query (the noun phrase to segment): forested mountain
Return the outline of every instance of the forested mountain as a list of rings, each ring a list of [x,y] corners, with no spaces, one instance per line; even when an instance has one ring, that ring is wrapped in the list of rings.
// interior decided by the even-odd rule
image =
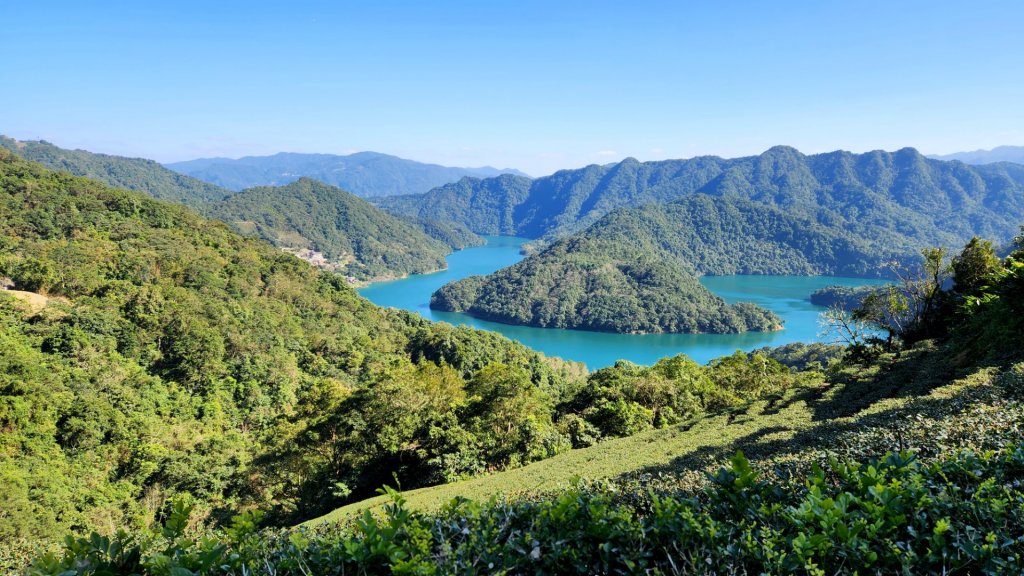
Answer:
[[[630,158],[616,164],[563,171],[531,181],[524,200],[508,207],[517,197],[508,193],[508,187],[489,179],[464,181],[458,189],[443,187],[414,198],[389,199],[380,205],[405,214],[432,215],[462,222],[475,231],[493,230],[493,223],[512,221],[506,232],[533,238],[552,238],[583,229],[616,207],[668,202],[695,193],[743,198],[783,209],[793,215],[809,218],[827,227],[865,235],[878,230],[891,230],[918,246],[937,244],[954,245],[973,235],[1004,240],[1009,239],[1024,216],[1024,166],[1005,164],[974,166],[928,159],[912,149],[854,154],[842,151],[806,156],[792,148],[777,146],[758,156],[733,159],[710,157],[642,163]]]
[[[431,306],[443,310],[464,311],[481,318],[515,324],[623,332],[730,332],[773,329],[778,319],[751,306],[727,306],[698,283],[697,275],[764,274],[810,274],[875,275],[883,259],[899,257],[910,249],[905,239],[887,235],[863,238],[772,207],[736,197],[718,197],[696,194],[668,204],[619,209],[610,213],[582,232],[558,241],[545,250],[486,277],[473,277],[443,286],[434,296]]]
[[[157,199],[189,205],[195,207],[205,202],[221,200],[233,193],[228,190],[170,170],[151,160],[92,153],[87,151],[64,149],[44,141],[20,141],[0,135],[0,146],[23,158],[38,162],[54,170],[59,170],[101,181],[113,186],[143,192]]]
[[[477,234],[494,235],[517,235],[519,230],[515,209],[530,197],[531,179],[514,175],[503,175],[495,178],[481,179],[468,177],[437,188],[424,195],[404,195],[372,199],[375,204],[394,213],[436,220],[461,223]]]
[[[277,246],[315,261],[328,269],[361,279],[368,279],[431,272],[445,268],[444,256],[452,251],[452,246],[431,237],[420,226],[390,214],[343,190],[308,178],[302,178],[286,186],[249,188],[220,202],[204,206],[205,214],[223,221],[245,234],[258,236]],[[474,240],[472,233],[466,237],[458,233],[457,225],[447,226],[439,222],[430,228],[436,234],[446,238],[459,248]]]
[[[968,164],[979,165],[1001,162],[1008,162],[1020,164],[1024,164],[1024,146],[999,146],[990,150],[978,150],[967,152],[961,152],[943,155],[930,155],[929,158],[940,160],[958,160]]]
[[[189,205],[205,215],[226,221],[242,233],[261,237],[324,268],[341,272],[361,280],[434,271],[445,267],[444,256],[452,250],[480,244],[484,241],[458,222],[395,217],[338,188],[306,180],[291,186],[246,191],[236,197],[234,192],[169,170],[154,161],[63,149],[45,142],[21,142],[0,136],[0,144],[21,157],[37,161],[50,168],[88,177],[114,186],[142,192],[156,198]]]
[[[505,173],[522,174],[512,169],[501,170],[489,167],[475,168],[456,168],[418,162],[376,152],[360,152],[349,155],[280,153],[269,156],[250,156],[237,159],[219,158],[200,159],[166,164],[169,169],[236,191],[251,187],[288,184],[302,177],[309,177],[350,191],[359,197],[373,197],[420,193],[467,176],[492,177]]]
[[[499,206],[489,217],[514,222],[516,234],[552,241],[590,225],[536,255],[485,278],[471,278],[441,288],[431,303],[441,310],[461,310],[482,318],[517,324],[618,331],[728,331],[765,328],[764,315],[739,320],[697,283],[696,274],[831,274],[876,277],[884,261],[906,259],[927,246],[956,247],[974,235],[1009,240],[1024,217],[1024,166],[1006,164],[978,167],[926,159],[913,149],[857,155],[843,152],[805,156],[788,147],[776,147],[756,157],[727,160],[712,158],[645,163],[629,159],[615,165],[589,167],[533,180],[524,201],[511,208],[493,201],[512,197],[492,180],[464,181],[459,188],[437,189],[422,197],[389,199],[388,208],[415,214],[442,214],[472,227],[488,221],[485,208]],[[476,212],[466,211],[473,198]],[[704,318],[701,309],[715,310]]]
[[[552,408],[583,368],[549,360],[498,335],[431,323],[404,312],[377,308],[355,294],[341,276],[324,273],[256,239],[246,238],[183,207],[41,167],[0,150],[0,276],[11,279],[17,291],[0,291],[0,541],[57,538],[70,531],[127,528],[135,532],[167,512],[171,498],[186,497],[213,520],[254,505],[273,511],[279,519],[305,517],[333,502],[366,495],[397,474],[405,486],[421,485],[543,458],[567,443],[553,425]]]

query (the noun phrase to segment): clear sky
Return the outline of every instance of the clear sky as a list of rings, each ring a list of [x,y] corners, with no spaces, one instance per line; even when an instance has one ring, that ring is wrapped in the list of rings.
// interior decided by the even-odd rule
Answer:
[[[84,2],[0,0],[0,133],[23,139],[43,138],[61,146],[174,161],[204,156],[236,156],[284,151],[346,153],[367,149],[446,165],[516,167],[534,175],[631,156],[647,160],[714,154],[726,157],[758,153],[775,144],[789,144],[805,151],[895,149],[910,145],[930,154],[1024,143],[1024,3],[1019,0],[958,2],[882,1],[532,1],[203,2]]]

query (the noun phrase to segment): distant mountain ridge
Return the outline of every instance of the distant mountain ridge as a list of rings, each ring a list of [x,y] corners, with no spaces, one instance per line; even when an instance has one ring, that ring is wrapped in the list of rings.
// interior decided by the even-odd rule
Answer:
[[[996,147],[990,150],[979,149],[979,150],[960,152],[943,155],[929,155],[928,158],[939,160],[958,160],[968,164],[977,165],[981,165],[1002,162],[1008,162],[1024,164],[1024,146],[1017,146],[1006,145]]]
[[[487,179],[469,179],[439,187],[423,195],[377,198],[374,203],[393,212],[459,222],[477,232],[492,233],[500,221],[501,233],[551,240],[584,229],[617,207],[667,203],[695,193],[743,198],[787,210],[791,214],[812,217],[825,226],[846,228],[855,233],[888,228],[915,239],[915,244],[955,244],[972,235],[1001,239],[1012,237],[1024,215],[1024,167],[1009,163],[978,166],[928,159],[910,147],[894,152],[877,151],[861,154],[840,151],[806,156],[791,147],[777,146],[758,156],[730,159],[713,157],[647,162],[628,158],[619,163],[564,171],[529,181],[507,176]]]
[[[451,167],[418,162],[376,152],[360,152],[348,155],[293,153],[283,152],[267,156],[249,156],[236,159],[222,158],[206,158],[165,164],[167,168],[234,191],[257,186],[286,185],[302,177],[307,177],[345,189],[360,197],[373,197],[426,192],[433,188],[469,176],[486,178],[508,173],[525,176],[515,169],[498,169],[490,167],[469,168]]]

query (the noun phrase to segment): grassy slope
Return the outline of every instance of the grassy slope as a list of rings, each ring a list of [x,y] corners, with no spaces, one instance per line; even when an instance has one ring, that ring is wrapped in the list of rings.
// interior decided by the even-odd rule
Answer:
[[[927,432],[937,427],[956,428],[960,419],[971,420],[970,410],[986,410],[1003,404],[992,382],[999,369],[983,368],[955,376],[948,364],[950,350],[926,343],[900,356],[884,355],[879,363],[868,368],[849,369],[828,377],[813,377],[779,397],[755,402],[740,410],[702,418],[685,424],[609,441],[587,448],[574,450],[528,466],[478,478],[404,493],[412,507],[425,510],[436,509],[457,496],[479,500],[498,495],[511,495],[552,490],[569,484],[577,477],[593,479],[672,477],[671,483],[690,487],[703,481],[704,473],[718,468],[739,448],[753,461],[780,464],[809,461],[826,448],[855,456],[866,446],[885,451],[905,447],[927,452],[936,448],[926,444],[943,435]],[[345,506],[306,524],[311,525],[348,519],[367,509],[376,510],[386,501],[382,496]],[[1000,426],[1013,427],[1022,425],[1019,411],[1006,411]],[[968,434],[991,435],[997,431],[968,426]],[[962,438],[957,438],[957,445],[970,445]]]

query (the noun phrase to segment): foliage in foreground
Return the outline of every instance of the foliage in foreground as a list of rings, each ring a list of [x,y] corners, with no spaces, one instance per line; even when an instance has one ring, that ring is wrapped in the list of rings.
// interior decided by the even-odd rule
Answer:
[[[554,428],[548,404],[536,403],[537,425],[503,430],[501,462],[490,458],[494,430],[506,418],[524,419],[523,412],[496,412],[476,402],[471,413],[461,409],[466,392],[502,385],[506,404],[558,395],[581,375],[565,363],[551,361],[496,334],[431,324],[409,313],[377,308],[361,298],[339,276],[323,273],[260,241],[244,238],[183,208],[41,167],[0,150],[0,278],[9,278],[22,296],[27,294],[50,304],[37,311],[0,289],[0,542],[56,539],[69,532],[139,530],[166,514],[165,502],[176,496],[188,497],[211,523],[255,506],[280,519],[330,508],[371,492],[397,472],[406,485],[437,482],[457,454],[459,470],[494,469],[548,455]],[[438,427],[448,435],[430,435]]]
[[[826,470],[817,468],[803,480],[764,481],[740,452],[714,477],[708,489],[693,498],[670,494],[651,494],[648,507],[637,508],[608,486],[578,484],[560,495],[531,500],[475,502],[457,498],[435,515],[411,511],[397,492],[380,519],[368,513],[350,525],[312,532],[256,533],[252,514],[237,518],[231,527],[213,535],[185,536],[187,509],[178,506],[160,533],[137,538],[121,533],[113,537],[69,538],[62,555],[40,558],[29,574],[364,574],[389,572],[403,574],[504,573],[791,573],[823,575],[841,573],[952,573],[997,574],[1024,571],[1024,448],[1019,445],[1000,452],[964,453],[949,459],[925,464],[906,451],[863,464],[830,461]]]

